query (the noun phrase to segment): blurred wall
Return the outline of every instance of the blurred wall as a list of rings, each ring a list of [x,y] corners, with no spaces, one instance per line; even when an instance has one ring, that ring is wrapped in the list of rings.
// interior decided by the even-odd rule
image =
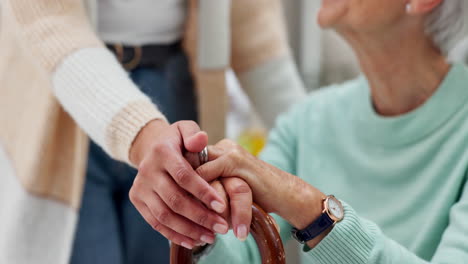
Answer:
[[[283,0],[288,33],[290,38],[290,43],[301,74],[309,90],[313,90],[332,83],[338,83],[353,78],[359,74],[359,68],[353,52],[346,42],[339,37],[336,33],[330,30],[322,30],[316,22],[316,18],[321,4],[321,0]]]

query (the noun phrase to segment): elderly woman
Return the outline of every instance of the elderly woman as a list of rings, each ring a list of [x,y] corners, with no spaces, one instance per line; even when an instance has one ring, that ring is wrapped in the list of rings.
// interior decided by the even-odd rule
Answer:
[[[252,199],[270,213],[276,213],[283,239],[291,238],[291,230],[298,242],[305,243],[302,263],[468,263],[468,69],[464,64],[447,61],[446,56],[462,35],[468,19],[468,0],[324,0],[318,17],[322,27],[335,29],[351,44],[359,59],[364,76],[344,84],[321,90],[280,118],[260,161],[227,140],[209,148],[209,162],[198,168],[199,174],[209,181],[221,177],[222,186],[231,197],[232,223],[235,235],[243,241],[248,230],[250,204]],[[200,261],[206,263],[259,263],[259,254],[252,238],[241,244],[232,235],[218,236],[211,250],[206,249]],[[249,185],[252,192],[243,184],[243,180]]]

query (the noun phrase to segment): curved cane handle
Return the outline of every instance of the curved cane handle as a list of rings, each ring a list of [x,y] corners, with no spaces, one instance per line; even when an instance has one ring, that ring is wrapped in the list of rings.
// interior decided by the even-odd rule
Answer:
[[[257,205],[255,203],[252,207],[252,217],[251,232],[258,246],[262,260],[262,264],[285,264],[285,254],[283,245],[279,234],[274,224],[266,212]],[[192,256],[192,251],[171,243],[171,264],[192,264],[193,261]]]

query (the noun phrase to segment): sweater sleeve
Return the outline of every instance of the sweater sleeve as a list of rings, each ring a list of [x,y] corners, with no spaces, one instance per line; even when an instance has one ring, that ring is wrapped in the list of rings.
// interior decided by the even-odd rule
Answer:
[[[20,40],[22,47],[37,63],[37,67],[50,77],[53,93],[64,108],[84,131],[112,157],[129,163],[129,151],[132,143],[139,131],[151,120],[164,118],[157,108],[133,83],[113,55],[108,51],[97,37],[89,23],[82,0],[2,0],[3,6],[7,9],[4,13],[10,18],[17,29],[16,37]]]
[[[383,264],[409,263],[414,264],[448,264],[465,263],[468,258],[468,249],[466,245],[468,238],[468,191],[468,180],[458,202],[452,206],[449,218],[449,224],[444,233],[432,260],[424,260],[406,248],[384,234],[376,223],[363,218],[350,206],[344,203],[345,213],[345,219],[337,224],[332,230],[315,248],[310,250],[305,247],[303,259],[304,263],[325,264],[348,264],[352,263]],[[279,118],[275,129],[271,132],[268,144],[262,155],[262,159],[271,164],[290,173],[295,174],[296,161],[299,133],[297,126],[301,113],[306,112],[301,108],[306,106],[302,104],[294,107],[291,111]],[[291,227],[282,219],[282,237],[284,241],[290,238],[289,232]]]
[[[384,234],[376,223],[363,218],[350,206],[344,202],[345,215],[344,220],[336,224],[330,233],[313,249],[304,248],[303,257],[303,263],[326,264],[393,264],[400,263],[423,264],[452,264],[465,263],[468,258],[468,248],[466,244],[468,238],[468,189],[468,180],[458,202],[452,206],[449,218],[449,224],[444,233],[432,260],[426,260],[421,258]],[[290,173],[295,174],[296,161],[299,133],[297,126],[300,114],[304,112],[301,105],[295,107],[278,119],[275,129],[271,132],[268,144],[261,156],[263,160],[277,167]],[[237,241],[233,235],[221,236],[217,239],[217,243],[212,252],[201,263],[218,263],[228,261],[227,263],[259,263],[260,258],[254,241],[251,239],[243,244]],[[291,227],[282,219],[276,217],[281,227],[281,234],[283,241],[289,240]]]
[[[275,0],[259,0],[255,1],[247,0],[237,0],[232,2],[232,67],[236,74],[242,87],[252,102],[267,127],[272,128],[276,118],[279,114],[285,111],[294,103],[305,97],[305,91],[304,86],[290,52],[283,16],[281,1]]]
[[[332,263],[341,264],[356,263],[379,264],[407,263],[416,264],[427,264],[432,263],[443,264],[450,264],[465,263],[468,258],[468,249],[466,246],[468,239],[468,207],[468,183],[466,183],[462,197],[451,209],[449,225],[446,229],[440,242],[435,254],[431,260],[424,260],[390,238],[383,234],[379,227],[374,223],[362,218],[348,205],[344,204],[345,208],[345,217],[343,221],[337,224],[329,234],[312,250],[304,252],[309,263],[325,264]]]

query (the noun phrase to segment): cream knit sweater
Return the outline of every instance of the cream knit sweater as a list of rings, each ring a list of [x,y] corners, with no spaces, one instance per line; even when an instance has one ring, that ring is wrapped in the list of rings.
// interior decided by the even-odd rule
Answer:
[[[87,134],[116,159],[128,162],[129,150],[134,139],[142,127],[153,119],[165,119],[145,95],[141,93],[96,36],[90,22],[95,14],[95,0],[2,0],[0,40],[0,172],[2,182],[0,189],[0,263],[66,263],[69,257],[82,191],[87,155]],[[281,19],[281,8],[277,0],[236,0],[231,4],[229,0],[191,0],[184,41],[189,56],[197,88],[200,107],[201,124],[215,140],[224,136],[225,93],[225,69],[232,67],[249,95],[270,125],[275,115],[303,95],[303,88],[294,65],[290,58]],[[265,106],[267,98],[273,107]]]

